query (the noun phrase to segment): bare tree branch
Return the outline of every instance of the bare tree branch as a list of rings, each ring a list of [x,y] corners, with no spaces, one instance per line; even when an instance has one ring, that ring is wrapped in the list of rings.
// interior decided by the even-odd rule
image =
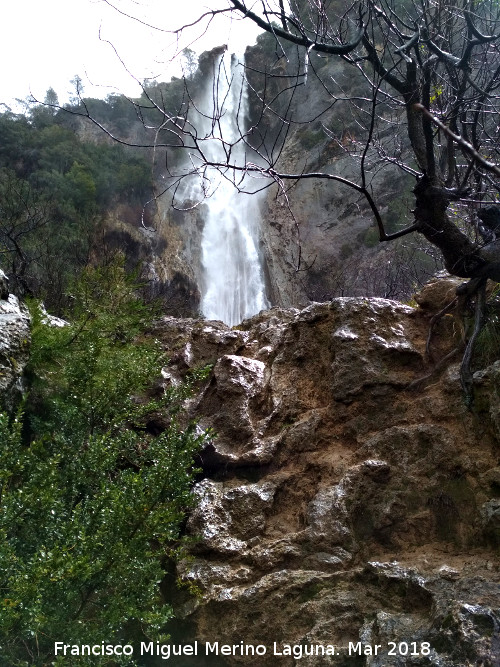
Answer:
[[[462,137],[453,133],[447,126],[434,116],[422,104],[418,103],[414,107],[422,112],[432,123],[438,127],[451,139],[456,143],[479,164],[488,171],[493,173],[500,178],[500,167],[494,163],[487,160],[477,152],[471,144],[463,139]]]

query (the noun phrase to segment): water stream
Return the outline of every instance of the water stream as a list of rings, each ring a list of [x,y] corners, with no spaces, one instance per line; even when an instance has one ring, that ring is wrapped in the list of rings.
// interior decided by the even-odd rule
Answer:
[[[203,277],[201,307],[203,315],[209,319],[220,320],[232,326],[268,307],[262,259],[259,249],[259,232],[262,196],[257,191],[262,185],[262,180],[252,178],[241,171],[226,168],[218,169],[208,166],[200,177],[191,181],[189,197],[193,199],[203,197],[204,225],[201,244]],[[209,162],[225,163],[230,150],[229,160],[236,166],[244,166],[249,157],[249,149],[240,139],[246,128],[248,109],[247,85],[243,75],[243,69],[237,58],[225,52],[215,63],[215,78],[206,77],[206,88],[198,102],[198,111],[190,119],[202,139],[200,143]]]

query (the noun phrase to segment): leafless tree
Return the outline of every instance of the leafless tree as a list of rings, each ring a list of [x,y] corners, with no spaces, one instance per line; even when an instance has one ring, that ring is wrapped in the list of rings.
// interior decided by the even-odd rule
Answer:
[[[228,0],[225,7],[204,13],[196,23],[207,25],[220,12],[257,24],[268,36],[268,61],[245,65],[254,100],[251,128],[241,131],[237,141],[248,147],[249,160],[243,165],[233,163],[234,143],[221,141],[223,150],[219,159],[210,158],[205,149],[207,139],[216,135],[224,104],[213,103],[210,135],[200,135],[190,121],[189,110],[196,106],[195,86],[184,83],[181,101],[174,110],[144,88],[144,104],[136,106],[137,113],[154,134],[151,144],[157,153],[164,148],[170,161],[174,151],[185,152],[190,169],[169,172],[168,188],[175,192],[184,177],[196,172],[207,178],[207,168],[217,168],[240,188],[239,172],[256,173],[269,179],[266,184],[278,184],[285,197],[289,186],[300,179],[320,179],[339,183],[362,195],[376,223],[381,243],[418,232],[442,253],[445,267],[452,275],[467,279],[458,294],[476,302],[475,326],[464,357],[461,382],[469,393],[471,385],[470,359],[473,345],[484,323],[486,280],[500,281],[500,215],[498,211],[500,166],[499,145],[500,113],[500,4],[493,0],[359,0],[349,3],[344,0]],[[282,166],[282,150],[295,125],[313,124],[340,150],[349,151],[359,166],[356,179],[328,169],[292,173]],[[393,165],[415,178],[413,220],[409,225],[388,231],[379,203],[381,195],[373,187],[375,171]],[[297,112],[297,101],[314,78],[322,92],[323,105],[308,118]],[[360,86],[353,92],[319,67],[320,58],[334,59],[349,69]],[[354,126],[343,132],[333,131],[325,120],[334,105],[349,104]],[[204,64],[216,80],[222,73],[215,59]],[[90,117],[83,100],[80,112]]]
[[[0,174],[0,257],[9,275],[11,290],[19,294],[26,295],[32,295],[32,288],[35,280],[36,268],[42,254],[39,245],[34,241],[35,233],[47,226],[50,219],[50,212],[48,204],[40,200],[27,182],[17,178],[13,173],[3,170]]]

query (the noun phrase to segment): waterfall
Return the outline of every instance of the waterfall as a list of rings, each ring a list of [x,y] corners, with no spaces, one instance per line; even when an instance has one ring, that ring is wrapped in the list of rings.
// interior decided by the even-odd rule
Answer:
[[[202,173],[190,181],[188,196],[192,199],[204,202],[204,226],[201,243],[202,263],[202,288],[201,310],[205,317],[222,321],[232,326],[268,307],[261,253],[259,249],[259,234],[261,194],[257,191],[263,183],[238,170],[202,166]],[[236,57],[225,53],[214,62],[214,78],[206,77],[206,89],[197,100],[197,109],[189,118],[194,127],[207,161],[223,163],[227,160],[236,166],[244,166],[252,151],[240,137],[246,130],[248,111],[247,84],[243,74],[243,68]]]

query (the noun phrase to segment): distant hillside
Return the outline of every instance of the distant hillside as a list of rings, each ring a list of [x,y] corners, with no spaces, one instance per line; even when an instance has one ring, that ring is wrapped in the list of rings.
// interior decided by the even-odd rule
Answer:
[[[40,105],[33,107],[29,115],[0,114],[0,264],[10,278],[12,290],[22,295],[33,295],[43,298],[53,310],[60,311],[65,301],[64,294],[71,279],[85,265],[96,251],[102,252],[102,224],[109,211],[119,204],[137,208],[139,218],[143,203],[151,197],[151,175],[148,157],[138,151],[127,151],[117,143],[105,140],[105,134],[100,131],[91,135],[82,130],[88,126],[69,113]],[[100,104],[117,123],[125,122],[115,104],[118,100],[113,98]]]

